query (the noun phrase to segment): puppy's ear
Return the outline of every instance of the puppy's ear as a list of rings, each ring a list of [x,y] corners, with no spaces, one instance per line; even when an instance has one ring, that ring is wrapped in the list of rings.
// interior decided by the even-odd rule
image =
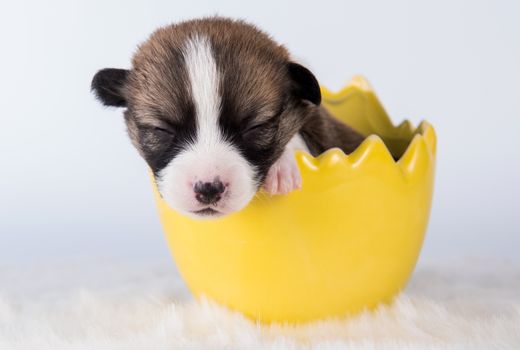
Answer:
[[[296,63],[290,62],[288,66],[289,74],[293,84],[293,90],[296,97],[302,99],[307,100],[316,105],[319,105],[321,102],[321,93],[320,89],[319,84],[314,75],[306,68],[301,65]]]
[[[123,94],[123,88],[126,83],[129,71],[124,69],[106,68],[97,72],[93,78],[91,85],[91,89],[102,103],[107,106],[126,107],[127,102]]]

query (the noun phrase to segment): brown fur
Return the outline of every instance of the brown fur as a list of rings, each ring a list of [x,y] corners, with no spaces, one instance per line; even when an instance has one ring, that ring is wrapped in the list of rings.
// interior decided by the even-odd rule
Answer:
[[[313,106],[311,114],[313,115],[307,119],[307,122],[300,131],[311,153],[316,156],[331,148],[336,147],[342,149],[347,154],[353,152],[363,141],[365,137],[350,127],[329,114],[327,110],[320,106]]]
[[[283,94],[281,87],[285,86],[286,75],[284,64],[288,59],[288,54],[284,47],[276,45],[263,33],[251,26],[239,25],[239,22],[216,18],[211,20],[195,20],[159,29],[139,48],[132,61],[133,65],[125,91],[126,99],[132,103],[128,106],[138,118],[138,123],[158,125],[161,119],[166,119],[174,124],[177,117],[181,116],[189,97],[184,95],[188,92],[177,87],[188,84],[186,73],[178,63],[182,61],[182,49],[186,41],[195,33],[209,37],[214,47],[217,64],[227,70],[222,73],[221,91],[228,100],[241,102],[233,107],[235,113],[246,117],[254,113],[257,120],[267,119],[280,108],[280,98]],[[235,95],[240,93],[240,99]]]
[[[164,27],[156,31],[138,49],[132,60],[132,70],[110,68],[99,71],[93,79],[92,89],[105,105],[126,107],[125,116],[129,136],[135,146],[154,172],[158,172],[179,152],[196,137],[196,113],[185,63],[185,44],[195,36],[200,36],[209,41],[220,76],[219,94],[221,99],[219,127],[224,138],[235,146],[256,170],[258,183],[262,182],[271,166],[278,159],[293,136],[300,133],[314,156],[334,147],[339,147],[347,154],[353,151],[363,140],[363,136],[333,117],[319,105],[321,99],[318,84],[312,73],[300,65],[293,63],[286,49],[272,40],[267,34],[244,22],[215,17],[189,21]]]
[[[286,65],[290,60],[287,50],[282,46],[275,43],[265,34],[254,27],[238,21],[216,18],[210,19],[195,20],[159,29],[139,48],[132,61],[133,65],[124,92],[130,112],[126,116],[129,134],[134,144],[140,150],[143,141],[138,130],[139,125],[161,126],[165,123],[175,124],[178,118],[189,109],[190,100],[186,90],[177,88],[187,84],[187,74],[178,63],[182,60],[182,48],[186,41],[194,32],[207,36],[214,45],[216,63],[227,71],[222,72],[221,92],[227,101],[237,101],[229,114],[241,116],[242,120],[236,120],[235,123],[244,123],[246,118],[254,118],[257,123],[265,122],[288,102],[280,97],[285,95],[290,88],[290,83],[286,70]],[[301,116],[281,115],[278,131],[279,136],[273,135],[272,141],[266,131],[258,139],[268,143],[282,137],[281,143],[286,144],[292,135],[300,130],[312,154],[316,155],[332,147],[340,147],[346,154],[352,151],[363,141],[363,136],[331,116],[321,107],[308,103],[299,109]],[[159,141],[151,139],[152,144]]]

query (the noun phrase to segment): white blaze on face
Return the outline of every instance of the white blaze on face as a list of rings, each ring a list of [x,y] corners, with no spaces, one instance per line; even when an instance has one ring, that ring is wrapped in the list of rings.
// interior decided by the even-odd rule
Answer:
[[[195,106],[197,131],[195,142],[189,145],[174,158],[170,162],[159,174],[157,182],[159,191],[166,202],[174,209],[183,214],[198,217],[194,212],[210,207],[222,214],[227,214],[241,209],[249,202],[256,192],[253,168],[242,156],[234,146],[222,138],[218,123],[221,101],[219,90],[220,79],[218,68],[213,55],[211,44],[208,39],[202,36],[195,36],[186,42],[184,49],[185,68],[188,74],[191,96]],[[226,187],[221,200],[214,204],[209,205],[199,203],[195,198],[194,185],[198,182],[213,182],[217,177]]]

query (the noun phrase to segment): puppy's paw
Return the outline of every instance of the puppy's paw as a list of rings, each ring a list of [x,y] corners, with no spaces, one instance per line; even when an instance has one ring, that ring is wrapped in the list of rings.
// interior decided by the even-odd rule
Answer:
[[[301,175],[298,168],[293,152],[286,151],[272,166],[269,170],[263,186],[266,192],[272,195],[278,194],[283,195],[297,189],[301,189],[302,183]]]

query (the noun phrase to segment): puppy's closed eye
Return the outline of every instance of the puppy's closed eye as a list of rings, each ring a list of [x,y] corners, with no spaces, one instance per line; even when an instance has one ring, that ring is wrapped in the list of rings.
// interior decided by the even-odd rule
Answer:
[[[174,136],[174,132],[170,128],[155,126],[156,127],[152,127],[153,131],[161,135],[168,135],[173,137]]]
[[[157,150],[161,148],[169,146],[171,142],[174,138],[174,132],[170,128],[159,126],[142,126],[139,133],[142,145],[146,148],[152,150]]]
[[[269,120],[269,121],[257,124],[250,126],[243,131],[242,134],[243,139],[249,143],[253,143],[255,145],[260,148],[269,146],[274,139],[276,133],[277,127],[275,120]]]
[[[269,125],[266,124],[268,123],[260,123],[262,124],[257,124],[249,127],[244,130],[243,134],[245,137],[250,136],[255,134],[253,133],[257,133],[259,132],[263,129],[267,127],[268,129]]]

